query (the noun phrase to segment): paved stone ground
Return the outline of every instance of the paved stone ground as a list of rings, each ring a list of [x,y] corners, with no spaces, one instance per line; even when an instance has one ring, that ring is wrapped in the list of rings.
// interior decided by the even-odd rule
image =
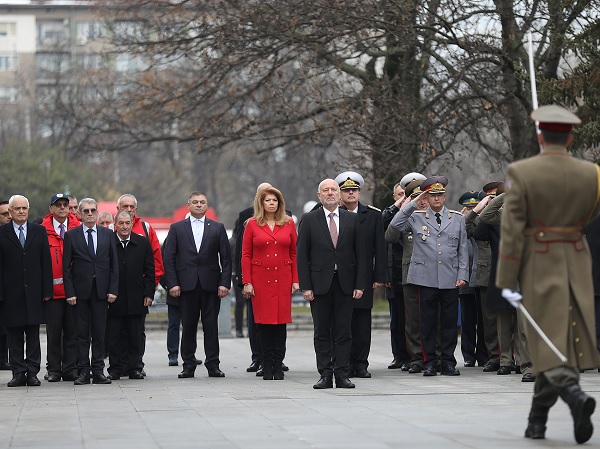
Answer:
[[[44,381],[41,387],[6,388],[11,372],[0,371],[0,448],[111,448],[171,448],[250,449],[363,448],[368,449],[391,448],[560,448],[576,446],[572,434],[572,421],[567,407],[560,401],[551,411],[546,440],[534,441],[523,438],[533,384],[520,382],[520,375],[501,376],[482,372],[480,368],[462,368],[462,359],[457,351],[462,376],[429,378],[386,368],[391,359],[388,332],[374,331],[370,369],[373,379],[354,379],[357,389],[314,390],[312,386],[317,378],[311,332],[289,332],[286,363],[290,368],[284,381],[265,381],[245,371],[250,361],[247,339],[221,339],[221,367],[226,374],[225,378],[207,378],[205,367],[199,367],[193,379],[176,379],[181,367],[168,367],[164,332],[149,332],[145,359],[148,378],[139,381],[124,379],[108,385],[75,386],[69,382],[50,384]],[[600,374],[590,371],[582,374],[582,386],[600,400]],[[597,433],[586,445],[600,446],[600,437]]]

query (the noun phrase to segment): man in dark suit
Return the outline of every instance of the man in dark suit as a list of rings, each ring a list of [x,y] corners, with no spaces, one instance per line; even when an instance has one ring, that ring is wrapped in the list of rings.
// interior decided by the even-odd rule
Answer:
[[[97,202],[90,198],[80,200],[79,207],[82,225],[66,232],[64,240],[63,268],[65,291],[68,303],[76,307],[76,336],[79,358],[78,362],[79,376],[75,381],[75,385],[90,384],[90,367],[94,384],[108,384],[112,382],[104,374],[105,332],[108,306],[116,300],[119,286],[118,265],[114,235],[110,229],[96,225],[98,215]],[[89,359],[90,342],[92,351],[91,364]]]
[[[115,217],[115,239],[119,264],[119,281],[118,300],[109,306],[108,315],[109,355],[110,365],[108,370],[111,380],[117,380],[124,374],[128,375],[130,379],[143,379],[144,377],[140,369],[140,362],[142,358],[144,349],[141,337],[145,316],[153,300],[155,280],[155,271],[153,251],[149,239],[139,235],[132,233],[133,217],[131,213],[125,210],[117,213]]]
[[[8,362],[8,354],[7,335],[7,331],[6,326],[2,325],[0,327],[0,370],[10,370],[10,366]],[[8,207],[8,200],[0,201],[0,225],[8,224],[11,220],[10,213]]]
[[[41,353],[39,334],[39,326],[43,321],[43,302],[52,297],[52,271],[49,247],[45,229],[41,226],[28,222],[29,202],[25,196],[15,195],[9,199],[9,209],[13,222],[0,227],[0,316],[7,330],[10,365],[14,378],[6,384],[10,387],[26,386],[40,386],[40,381],[36,376],[40,369]],[[26,358],[23,350],[26,343]]]
[[[303,215],[300,226],[297,247],[297,262],[300,285],[304,298],[310,302],[314,325],[314,344],[317,361],[317,367],[321,377],[312,388],[319,389],[332,388],[334,374],[337,388],[352,388],[356,386],[348,379],[351,345],[351,324],[353,308],[353,301],[361,298],[366,287],[367,281],[364,249],[357,223],[356,215],[339,208],[340,192],[338,184],[332,179],[325,179],[319,185],[318,196],[324,208],[315,210]],[[335,341],[332,349],[332,333]]]
[[[387,276],[387,257],[382,216],[380,210],[371,206],[365,206],[359,202],[361,190],[364,183],[364,178],[356,172],[348,171],[337,176],[335,180],[339,186],[343,208],[357,215],[357,221],[359,232],[364,244],[364,252],[367,280],[366,288],[362,297],[353,303],[352,322],[351,326],[352,340],[349,377],[370,378],[371,374],[367,369],[371,343],[371,311],[373,307],[374,289],[385,285]]]
[[[224,377],[225,375],[219,368],[218,316],[221,298],[227,296],[231,284],[232,264],[229,244],[224,225],[205,217],[208,206],[207,197],[202,192],[193,192],[190,196],[188,202],[190,217],[171,225],[164,250],[165,278],[169,293],[174,297],[180,297],[180,307],[182,322],[181,354],[183,361],[183,370],[177,377],[186,378],[194,376],[196,366],[195,353],[197,345],[197,331],[198,321],[201,315],[204,336],[205,364],[209,377]]]

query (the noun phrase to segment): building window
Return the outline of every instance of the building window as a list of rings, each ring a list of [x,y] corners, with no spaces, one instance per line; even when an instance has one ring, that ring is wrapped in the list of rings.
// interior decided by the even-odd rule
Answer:
[[[105,59],[102,55],[94,54],[77,54],[77,68],[85,70],[97,70],[103,68],[105,65]]]
[[[16,23],[12,22],[0,22],[0,38],[5,37],[16,37]]]
[[[85,45],[88,41],[104,37],[107,35],[106,28],[104,24],[100,22],[81,22],[77,23],[76,34],[76,43],[80,45]]]
[[[0,104],[5,104],[9,103],[11,104],[18,103],[19,97],[19,92],[17,87],[4,87],[0,86]]]
[[[143,71],[147,66],[143,61],[143,59],[139,56],[135,56],[128,53],[119,53],[116,58],[116,65],[115,67],[118,72],[130,72]]]
[[[4,55],[0,54],[0,71],[13,71],[17,70],[17,62],[18,60],[16,55]]]
[[[45,22],[38,22],[37,26],[38,30],[38,44],[42,46],[48,46],[65,44],[68,38],[68,31],[67,27],[63,21],[49,21]]]
[[[66,53],[38,53],[36,56],[36,67],[38,76],[50,75],[64,72],[69,68],[70,56]]]

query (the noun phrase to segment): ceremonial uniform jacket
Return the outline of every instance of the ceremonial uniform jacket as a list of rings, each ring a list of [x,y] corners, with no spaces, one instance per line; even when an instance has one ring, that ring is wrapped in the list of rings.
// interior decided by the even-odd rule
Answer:
[[[523,295],[523,304],[555,345],[568,359],[567,364],[580,369],[597,368],[600,364],[600,360],[596,347],[593,290],[590,252],[582,228],[598,214],[600,169],[594,164],[571,157],[563,146],[548,146],[539,155],[513,163],[508,167],[506,197],[502,216],[500,252],[496,282],[498,287],[516,289],[518,284]],[[528,342],[535,372],[543,372],[563,364],[532,328],[528,328]]]
[[[390,224],[404,233],[413,231],[413,251],[406,281],[410,284],[441,289],[455,289],[457,280],[469,280],[469,264],[468,243],[464,218],[460,212],[450,210],[445,207],[440,211],[441,225],[437,224],[435,214],[430,208],[423,211],[417,210],[415,201],[411,201],[398,212]]]
[[[491,253],[490,242],[486,240],[476,240],[478,251],[474,286],[479,287],[488,287],[491,264]],[[477,226],[480,221],[476,213],[471,210],[465,217],[467,233],[468,238],[474,237],[474,233]]]
[[[410,231],[404,233],[390,225],[389,225],[385,233],[385,238],[387,242],[392,243],[402,242],[403,253],[402,254],[402,285],[407,285],[408,272],[413,250],[413,233]]]

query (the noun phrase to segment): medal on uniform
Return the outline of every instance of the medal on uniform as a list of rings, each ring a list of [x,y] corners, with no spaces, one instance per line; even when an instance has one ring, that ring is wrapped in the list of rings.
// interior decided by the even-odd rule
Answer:
[[[424,242],[427,238],[427,237],[424,233],[421,237]]]

